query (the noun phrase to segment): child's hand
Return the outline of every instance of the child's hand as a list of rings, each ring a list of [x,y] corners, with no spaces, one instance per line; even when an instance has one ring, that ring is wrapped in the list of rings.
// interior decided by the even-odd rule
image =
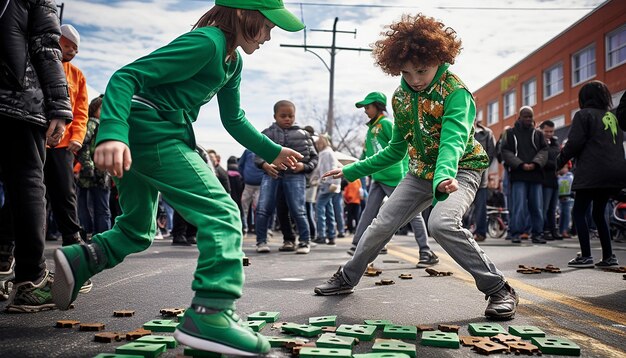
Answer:
[[[453,179],[448,179],[444,180],[438,184],[437,189],[438,191],[443,193],[450,194],[458,190],[458,182],[456,179],[452,178]]]
[[[277,158],[271,163],[274,164],[278,170],[285,170],[289,168],[295,169],[295,166],[298,161],[303,158],[303,155],[298,152],[294,150],[289,148],[283,147],[280,152]]]
[[[293,170],[294,173],[298,173],[303,171],[304,169],[304,164],[302,162],[298,162],[295,164],[295,168]]]
[[[342,168],[335,168],[337,169],[333,169],[325,173],[322,177],[322,179],[326,178],[330,176],[335,179],[339,178],[343,178],[344,175],[343,172]]]
[[[264,163],[263,164],[263,169],[270,177],[274,179],[278,178],[278,171],[275,165],[266,162]]]
[[[113,176],[120,178],[123,176],[123,171],[127,171],[130,169],[132,161],[130,149],[127,145],[119,141],[107,141],[97,145],[94,155],[94,164],[101,170],[109,172]]]

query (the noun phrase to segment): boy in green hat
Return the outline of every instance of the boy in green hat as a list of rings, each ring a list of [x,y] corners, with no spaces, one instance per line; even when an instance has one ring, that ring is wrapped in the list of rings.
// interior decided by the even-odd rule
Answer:
[[[159,191],[184,219],[198,228],[197,241],[199,256],[192,287],[196,294],[173,336],[180,342],[197,349],[232,355],[255,356],[266,354],[271,348],[266,338],[241,325],[241,320],[234,312],[234,303],[241,295],[244,280],[241,224],[238,208],[194,149],[196,145],[192,124],[196,119],[201,106],[217,95],[222,123],[232,137],[281,170],[293,167],[302,156],[297,152],[276,144],[260,133],[249,123],[240,107],[240,87],[242,60],[238,48],[251,55],[270,37],[270,32],[275,25],[289,31],[299,31],[305,27],[297,18],[286,10],[280,0],[216,0],[216,6],[203,15],[190,32],[182,35],[167,45],[117,71],[109,81],[104,99],[94,159],[97,166],[115,176],[122,213],[111,230],[94,236],[90,245],[72,245],[56,250],[54,255],[56,270],[52,291],[54,301],[60,309],[67,309],[85,281],[102,270],[114,267],[130,254],[142,251],[149,247],[156,231],[155,218]]]
[[[389,75],[401,75],[401,83],[393,95],[392,104],[395,116],[392,138],[388,147],[369,158],[329,172],[324,176],[343,177],[350,181],[384,169],[409,155],[409,173],[396,188],[360,241],[353,258],[337,271],[326,283],[315,288],[317,294],[345,294],[353,292],[369,263],[374,261],[380,251],[397,230],[430,205],[434,205],[429,220],[430,233],[451,257],[474,277],[477,286],[489,301],[485,313],[488,318],[509,319],[514,317],[518,302],[518,296],[505,280],[502,274],[473,239],[471,232],[462,227],[462,217],[473,201],[481,179],[481,174],[488,166],[488,156],[474,137],[473,121],[475,116],[475,105],[471,94],[459,78],[447,69],[461,50],[461,41],[456,38],[456,32],[433,18],[419,14],[415,16],[404,15],[401,20],[390,25],[385,37],[374,44],[374,55],[377,65]]]
[[[390,195],[408,171],[408,155],[405,158],[385,169],[372,174],[372,181],[370,185],[368,198],[352,241],[352,246],[348,251],[349,255],[353,255],[363,234],[378,213],[385,197]],[[386,107],[387,99],[382,92],[371,92],[361,101],[355,104],[357,108],[363,108],[369,120],[367,124],[368,128],[365,140],[363,152],[360,159],[362,160],[370,157],[381,151],[388,146],[392,135],[393,122],[386,115],[387,111]],[[420,252],[419,257],[418,267],[428,267],[436,264],[440,261],[437,256],[430,248],[427,242],[427,230],[422,216],[420,212],[410,222]],[[382,254],[387,249],[383,249]]]

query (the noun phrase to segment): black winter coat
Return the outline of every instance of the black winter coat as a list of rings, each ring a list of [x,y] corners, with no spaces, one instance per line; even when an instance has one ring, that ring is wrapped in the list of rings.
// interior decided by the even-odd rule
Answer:
[[[73,119],[67,82],[61,62],[62,57],[59,42],[61,33],[56,3],[51,0],[0,0],[0,116],[15,118],[46,127],[51,119],[63,119],[69,122]]]
[[[560,151],[560,145],[557,137],[553,137],[548,144],[548,154],[546,163],[543,168],[544,176],[543,186],[549,188],[558,188],[557,171],[559,169],[556,165],[556,159]]]
[[[301,161],[304,165],[303,173],[307,174],[312,172],[318,164],[318,155],[310,135],[308,132],[295,125],[289,128],[285,129],[280,128],[275,122],[271,126],[262,131],[262,133],[268,136],[273,141],[281,146],[290,148],[298,152],[304,156]],[[265,161],[257,155],[256,155],[255,163],[260,169]],[[293,173],[292,169],[287,169],[287,173]]]
[[[541,183],[543,182],[543,168],[546,163],[548,155],[547,145],[542,132],[534,128],[524,128],[518,120],[513,127],[505,131],[502,139],[501,150],[503,159],[510,172],[510,181],[519,181]],[[526,163],[536,163],[534,171],[524,171],[521,166]]]
[[[617,125],[617,120],[614,114],[605,110],[590,108],[584,108],[577,112],[573,118],[567,141],[563,147],[557,159],[557,168],[563,167],[568,160],[575,158],[575,169],[572,189],[619,188],[626,188],[626,162],[623,142],[625,133]]]

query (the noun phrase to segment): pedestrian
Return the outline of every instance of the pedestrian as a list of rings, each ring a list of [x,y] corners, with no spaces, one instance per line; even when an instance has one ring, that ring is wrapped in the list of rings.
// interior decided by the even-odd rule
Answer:
[[[93,235],[109,230],[111,227],[111,215],[109,207],[111,180],[110,174],[95,167],[93,160],[93,153],[95,149],[95,138],[99,127],[102,101],[102,96],[98,96],[92,100],[89,106],[89,118],[85,138],[83,142],[83,146],[77,153],[76,158],[80,165],[77,182],[78,192],[78,213],[81,225],[89,238]]]
[[[73,170],[75,155],[82,147],[89,116],[88,112],[89,106],[86,81],[82,71],[71,63],[78,52],[80,44],[80,35],[72,25],[66,24],[61,26],[62,35],[60,39],[63,66],[69,87],[69,91],[74,119],[67,126],[63,137],[58,145],[48,148],[44,167],[46,190],[56,225],[62,236],[62,244],[67,245],[79,243],[84,239],[83,231],[79,221],[75,181]]]
[[[618,123],[620,127],[623,131],[626,131],[626,93],[625,91],[621,98],[618,106],[616,110],[616,116],[618,120]]]
[[[543,239],[547,241],[556,240],[561,240],[562,238],[557,227],[556,216],[556,208],[559,201],[558,179],[557,178],[556,158],[560,151],[560,145],[557,138],[554,134],[555,130],[555,123],[549,120],[541,122],[539,129],[543,132],[548,148],[548,153],[546,163],[543,169],[542,198],[543,198],[543,209],[542,213],[544,218]]]
[[[318,244],[322,244],[335,245],[335,239],[337,234],[336,225],[336,219],[333,199],[335,195],[341,193],[341,179],[327,178],[321,180],[318,188],[318,192],[316,204],[317,236],[314,242]],[[330,138],[325,132],[319,135],[315,144],[319,156],[318,165],[315,170],[314,178],[321,178],[324,173],[342,166],[338,160],[331,145]]]
[[[361,238],[374,219],[378,214],[385,197],[389,197],[405,176],[408,170],[409,157],[406,156],[401,160],[392,164],[384,170],[372,173],[367,202],[363,210],[352,241],[352,246],[348,251],[348,255],[353,255]],[[386,106],[387,98],[382,92],[371,92],[362,100],[354,104],[358,108],[363,108],[368,120],[367,124],[368,129],[362,154],[361,161],[369,158],[388,147],[392,137],[393,123],[387,116]],[[432,251],[427,242],[428,238],[425,222],[420,211],[410,222],[420,252],[418,266],[423,267],[435,265],[439,262],[437,255]],[[381,250],[381,254],[386,254],[387,250],[385,246]]]
[[[473,204],[473,221],[475,225],[474,236],[473,236],[476,241],[483,241],[486,239],[487,227],[487,199],[489,192],[488,186],[489,178],[489,170],[485,170],[482,175],[481,182]],[[496,145],[495,138],[491,129],[483,125],[478,117],[474,121],[475,127],[475,132],[474,137],[481,145],[489,157],[489,165],[491,165],[496,155]]]
[[[242,223],[243,221],[243,211],[241,201],[243,189],[243,181],[241,175],[238,170],[238,158],[234,156],[230,156],[227,161],[227,173],[229,181],[230,191],[231,198],[235,201],[240,211],[240,215],[242,216]],[[242,225],[242,232],[243,230],[243,223]]]
[[[61,61],[61,49],[59,43],[61,33],[56,3],[51,0],[36,1],[5,1],[0,8],[0,66],[3,70],[0,80],[0,153],[1,180],[4,184],[6,199],[5,205],[0,209],[0,264],[1,282],[13,278],[14,286],[5,310],[11,312],[36,312],[55,308],[50,292],[52,280],[44,256],[46,213],[44,175],[44,163],[46,156],[46,144],[53,146],[58,145],[64,133],[66,124],[71,122],[72,116],[68,85]],[[3,292],[0,297],[4,298],[8,292]]]
[[[577,231],[581,254],[568,262],[568,266],[579,268],[590,268],[594,267],[589,236],[589,226],[586,219],[587,208],[592,207],[592,217],[597,229],[602,249],[602,260],[595,263],[596,267],[618,266],[618,259],[612,252],[611,237],[605,212],[609,198],[626,186],[626,163],[624,147],[624,133],[618,127],[618,122],[614,113],[610,111],[612,104],[610,91],[603,82],[595,80],[584,84],[579,91],[578,100],[580,109],[574,116],[567,140],[557,159],[557,168],[562,168],[571,158],[575,159],[576,167],[572,184],[572,189],[575,193],[572,215]]]
[[[347,228],[350,234],[354,234],[355,231],[358,224],[361,213],[361,198],[363,191],[360,178],[351,182],[346,182],[346,184],[343,193],[343,197],[346,204],[346,210],[347,214],[346,216]]]
[[[524,233],[527,219],[526,213],[530,214],[531,232],[532,243],[543,244],[547,243],[543,238],[543,201],[542,197],[543,169],[547,160],[548,148],[542,132],[534,128],[534,110],[528,106],[522,106],[519,111],[519,116],[513,127],[503,132],[501,150],[503,159],[509,169],[509,175],[511,195],[511,202],[508,203],[510,212],[509,231],[509,237],[513,243],[520,243],[522,234]]]
[[[570,232],[571,216],[571,212],[574,200],[573,198],[572,185],[574,176],[569,167],[569,163],[559,170],[557,179],[558,183],[559,205],[559,232],[562,238],[571,238]]]
[[[241,221],[236,205],[196,151],[192,125],[201,107],[217,94],[222,124],[235,139],[281,170],[294,167],[301,155],[295,151],[278,145],[259,133],[248,121],[240,105],[239,91],[242,67],[242,57],[238,49],[250,55],[270,38],[270,32],[275,25],[289,31],[299,31],[305,26],[283,7],[282,2],[270,0],[216,0],[216,5],[203,15],[191,30],[159,49],[125,66],[112,75],[105,94],[94,160],[97,166],[110,172],[116,179],[122,213],[111,230],[94,236],[90,244],[65,246],[54,252],[56,270],[52,289],[54,301],[60,309],[68,309],[83,282],[104,269],[116,267],[127,255],[145,250],[149,247],[156,231],[155,217],[159,192],[185,220],[197,227],[199,257],[192,284],[195,293],[190,308],[186,309],[173,335],[180,343],[196,349],[235,355],[258,356],[271,350],[267,338],[244,327],[235,312],[235,302],[242,294],[243,278]]]
[[[419,14],[415,16],[403,15],[400,21],[390,25],[384,33],[385,37],[374,44],[374,55],[376,63],[385,73],[402,77],[400,86],[395,91],[392,102],[395,115],[392,139],[387,147],[372,157],[329,172],[327,176],[346,177],[349,181],[382,170],[394,163],[401,162],[408,152],[410,157],[410,171],[393,192],[361,239],[352,259],[337,271],[326,283],[315,288],[317,294],[326,295],[351,293],[362,277],[368,264],[374,261],[381,249],[398,229],[430,205],[434,205],[428,222],[431,234],[453,259],[474,277],[477,287],[489,300],[485,314],[489,318],[507,319],[514,317],[519,297],[505,280],[502,274],[473,239],[470,231],[462,227],[462,217],[473,201],[481,179],[481,172],[488,167],[488,156],[474,137],[473,126],[475,107],[471,93],[456,75],[447,70],[461,50],[461,43],[454,30],[433,18]]]
[[[242,205],[244,234],[254,232],[255,212],[260,191],[260,186],[264,171],[254,164],[255,154],[248,149],[245,149],[238,162],[238,169],[242,177],[244,184],[241,201]]]
[[[276,207],[277,189],[281,186],[288,207],[291,218],[295,221],[299,235],[299,241],[296,254],[308,254],[310,250],[310,234],[306,212],[305,202],[306,174],[312,172],[317,165],[318,156],[308,132],[296,125],[296,107],[292,102],[285,100],[276,101],[273,109],[275,122],[262,132],[275,142],[294,149],[302,155],[302,160],[298,162],[295,168],[279,172],[275,166],[257,155],[255,161],[256,165],[265,171],[262,181],[256,215],[256,234],[257,246],[256,251],[260,253],[266,253],[270,252],[267,240],[268,223]],[[291,240],[283,241],[283,246],[291,247],[295,245]],[[290,225],[290,220],[282,218],[281,225]]]

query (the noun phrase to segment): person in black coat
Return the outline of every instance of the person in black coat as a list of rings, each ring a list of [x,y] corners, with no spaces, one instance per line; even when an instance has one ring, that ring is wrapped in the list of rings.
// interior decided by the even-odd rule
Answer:
[[[51,0],[0,0],[0,153],[0,165],[6,193],[6,204],[0,211],[0,282],[14,276],[14,295],[5,310],[11,312],[34,312],[56,308],[49,293],[51,281],[45,262],[44,251],[44,237],[46,217],[43,169],[46,153],[46,145],[57,146],[67,125],[73,119],[67,82],[61,62],[61,49],[59,43],[61,32],[56,4]],[[1,293],[0,297],[5,298],[6,293]]]
[[[543,196],[544,240],[560,240],[562,238],[558,231],[556,223],[556,208],[559,201],[559,195],[556,163],[556,159],[560,151],[560,145],[556,136],[554,136],[555,128],[555,123],[549,120],[547,120],[541,123],[539,127],[542,131],[548,147],[548,154],[546,164],[543,168],[544,179],[543,180]]]
[[[578,231],[578,237],[581,249],[581,255],[569,261],[568,266],[580,268],[594,267],[589,237],[589,228],[586,218],[586,212],[592,204],[592,216],[597,228],[602,248],[602,260],[594,264],[598,267],[618,266],[618,261],[612,250],[608,222],[604,214],[609,198],[626,185],[626,162],[623,143],[624,139],[624,132],[618,128],[618,122],[615,114],[611,112],[611,95],[606,85],[599,81],[590,81],[582,86],[579,93],[579,105],[581,109],[574,116],[568,138],[557,159],[557,168],[562,168],[571,158],[575,159],[575,171],[572,189],[576,194],[572,212],[573,219]]]

